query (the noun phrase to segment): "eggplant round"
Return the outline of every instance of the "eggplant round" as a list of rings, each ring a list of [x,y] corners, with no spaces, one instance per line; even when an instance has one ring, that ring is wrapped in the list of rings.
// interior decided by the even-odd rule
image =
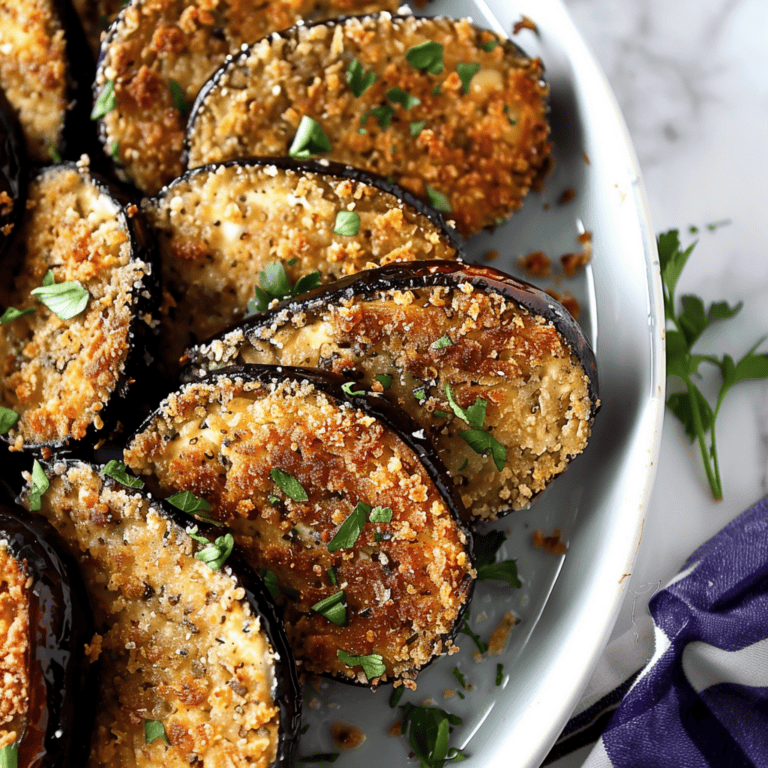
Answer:
[[[451,219],[464,237],[501,222],[519,207],[530,188],[548,168],[550,148],[546,116],[548,91],[539,59],[530,59],[511,42],[462,20],[379,14],[300,26],[262,40],[227,60],[200,91],[189,119],[186,140],[188,167],[250,156],[319,155],[390,178]]]
[[[92,152],[96,145],[96,130],[89,119],[90,103],[90,85],[94,76],[95,64],[78,19],[70,0],[1,0],[0,7],[2,14],[3,38],[6,42],[0,51],[0,83],[21,124],[30,158],[40,164],[63,158],[75,160],[84,152]]]
[[[126,464],[145,477],[155,495],[190,491],[211,505],[210,513],[227,526],[253,566],[265,570],[281,600],[289,639],[302,670],[375,687],[378,683],[400,681],[410,685],[420,669],[440,655],[451,652],[473,589],[475,573],[470,538],[460,521],[460,507],[442,465],[421,432],[405,416],[378,397],[354,397],[348,402],[343,378],[298,369],[251,366],[218,372],[169,396],[132,439],[125,453]]]
[[[23,135],[18,120],[3,91],[0,88],[0,259],[17,226],[25,208],[28,170],[27,158]]]
[[[95,710],[92,699],[95,681],[94,670],[84,650],[92,637],[93,625],[88,598],[75,562],[65,551],[61,538],[44,519],[31,516],[20,508],[8,503],[0,503],[0,630],[0,648],[3,652],[0,661],[0,749],[16,742],[18,768],[66,768],[84,763],[87,752]]]
[[[446,227],[439,217],[411,195],[383,180],[339,164],[302,163],[287,159],[227,163],[195,169],[168,185],[156,197],[144,200],[142,208],[158,242],[167,299],[163,306],[160,343],[164,366],[179,359],[184,349],[221,331],[244,316],[257,288],[270,287],[277,291],[275,278],[261,272],[281,267],[290,284],[278,285],[281,292],[316,272],[317,282],[326,282],[373,266],[398,261],[455,258],[459,245],[454,231]],[[351,217],[353,226],[339,234],[337,221],[345,216]]]
[[[182,151],[187,118],[192,102],[207,79],[224,61],[227,55],[276,31],[289,27],[302,19],[327,19],[351,12],[363,13],[384,8],[395,11],[400,0],[267,0],[257,5],[229,0],[132,0],[112,24],[103,43],[94,88],[96,98],[108,92],[114,93],[114,108],[101,116],[101,136],[105,152],[112,157],[125,175],[147,194],[153,194],[182,172]]]
[[[154,250],[138,207],[116,196],[115,192],[89,174],[87,164],[59,164],[42,171],[30,184],[28,210],[18,236],[4,258],[5,279],[0,287],[0,304],[26,313],[0,327],[0,405],[20,414],[16,425],[3,437],[13,450],[33,450],[46,456],[51,449],[73,450],[105,435],[118,419],[129,420],[134,410],[130,403],[138,371],[145,368],[160,295]]]
[[[368,390],[375,390],[407,412],[433,441],[460,492],[469,519],[493,518],[528,506],[586,445],[598,404],[596,360],[585,336],[566,309],[547,293],[494,269],[447,262],[415,262],[388,266],[345,278],[284,305],[273,313],[261,313],[189,351],[189,377],[223,366],[245,364],[305,366],[339,373]]]
[[[96,634],[90,644],[91,655],[101,658],[102,673],[88,767],[134,765],[178,767],[199,763],[215,765],[292,766],[300,727],[300,691],[293,657],[269,596],[258,577],[231,553],[231,544],[219,542],[222,532],[191,519],[166,503],[102,475],[93,465],[72,461],[47,464],[50,486],[41,499],[41,513],[62,534],[67,548],[78,561],[93,607]]]

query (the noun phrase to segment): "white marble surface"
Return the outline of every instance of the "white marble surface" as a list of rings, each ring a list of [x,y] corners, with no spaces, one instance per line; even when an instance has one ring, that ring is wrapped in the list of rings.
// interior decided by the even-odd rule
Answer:
[[[698,350],[739,358],[762,336],[768,334],[768,140],[768,2],[763,0],[566,0],[566,5],[605,72],[621,106],[639,158],[656,232],[679,227],[684,242],[699,241],[678,285],[677,293],[698,293],[707,303],[718,300],[743,301],[745,306],[736,318],[706,331],[698,343]],[[627,595],[614,630],[614,638],[630,629],[639,616],[646,615],[649,596],[670,579],[693,550],[768,491],[768,382],[745,382],[731,390],[718,419],[716,430],[725,497],[719,503],[712,499],[696,446],[691,446],[678,422],[669,413],[666,417],[656,479],[642,539]],[[589,750],[583,750],[557,763],[558,768],[580,767]],[[720,379],[708,371],[702,382],[703,391],[714,399]],[[710,232],[705,225],[725,219],[732,223]],[[697,235],[688,234],[689,225],[700,227]]]

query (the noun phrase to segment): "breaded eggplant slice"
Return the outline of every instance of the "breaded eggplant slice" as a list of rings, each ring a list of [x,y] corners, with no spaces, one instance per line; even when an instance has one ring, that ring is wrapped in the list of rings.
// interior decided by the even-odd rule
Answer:
[[[0,284],[0,306],[26,313],[0,326],[0,405],[20,414],[17,423],[3,438],[15,450],[30,449],[44,452],[53,448],[71,448],[90,437],[102,436],[115,420],[131,418],[129,395],[136,376],[146,365],[146,343],[155,320],[151,312],[159,305],[158,269],[152,263],[153,253],[142,217],[135,204],[124,207],[115,193],[88,173],[87,164],[59,164],[42,171],[30,184],[28,208],[19,234],[3,259],[4,280]]]
[[[374,686],[382,682],[410,681],[436,656],[450,652],[470,598],[475,578],[469,537],[459,521],[458,504],[449,492],[445,472],[430,446],[408,420],[379,398],[356,398],[354,406],[345,400],[341,379],[321,373],[258,366],[225,371],[184,387],[167,398],[130,442],[124,457],[134,471],[151,477],[147,484],[157,495],[190,491],[213,505],[209,513],[226,524],[252,565],[265,570],[276,591],[279,582],[288,636],[302,670]]]
[[[55,530],[42,518],[30,516],[26,511],[9,502],[0,502],[0,764],[49,768],[66,768],[82,764],[86,758],[94,715],[95,669],[86,655],[85,647],[92,637],[93,625],[89,601],[75,561],[66,553],[63,542]],[[16,760],[6,761],[11,754]]]
[[[47,466],[51,485],[42,497],[40,512],[59,532],[79,564],[93,606],[95,633],[89,648],[92,659],[99,657],[102,669],[95,727],[87,767],[159,766],[185,768],[193,764],[240,766],[292,766],[300,722],[300,695],[294,663],[281,626],[264,587],[254,574],[205,557],[210,547],[196,543],[185,530],[190,519],[140,491],[120,485],[85,463],[60,462]]]
[[[25,209],[28,169],[27,156],[23,134],[16,115],[0,87],[0,259]]]
[[[0,83],[21,124],[30,158],[42,164],[61,158],[75,159],[95,145],[95,131],[91,130],[88,118],[90,87],[94,72],[94,63],[70,0],[0,0]]]
[[[103,95],[114,108],[102,116],[100,132],[105,152],[121,166],[125,175],[147,194],[153,194],[181,173],[184,136],[189,109],[203,84],[224,61],[227,55],[276,31],[288,28],[302,19],[328,19],[352,12],[365,13],[381,10],[396,10],[400,0],[268,0],[258,3],[248,0],[132,0],[111,26],[102,47],[94,88],[96,99]]]
[[[527,58],[515,45],[463,20],[382,14],[298,27],[262,40],[229,59],[202,89],[190,117],[187,138],[189,167],[247,156],[322,156],[390,178],[453,220],[464,237],[501,221],[515,211],[548,162],[547,87],[543,82],[541,61]]]
[[[142,204],[148,222],[156,235],[160,253],[165,294],[161,324],[161,347],[166,364],[177,361],[188,346],[211,337],[242,318],[266,267],[282,265],[291,286],[312,273],[319,272],[316,283],[327,282],[372,266],[398,261],[455,258],[458,245],[455,235],[436,214],[410,195],[389,183],[345,166],[328,166],[285,160],[237,162],[194,169]],[[352,228],[336,233],[345,216],[352,217]]]
[[[364,389],[375,390],[407,412],[429,434],[457,486],[471,519],[494,518],[512,510],[524,508],[585,448],[598,404],[596,361],[584,334],[568,312],[548,294],[491,268],[423,262],[383,267],[330,284],[271,313],[261,313],[189,352],[190,376],[221,366],[251,363],[304,366],[337,372]]]

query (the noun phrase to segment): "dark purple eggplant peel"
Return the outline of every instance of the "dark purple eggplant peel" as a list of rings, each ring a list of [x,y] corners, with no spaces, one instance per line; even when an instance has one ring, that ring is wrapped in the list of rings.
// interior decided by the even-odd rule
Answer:
[[[41,500],[41,513],[63,535],[66,549],[76,557],[93,605],[95,632],[93,646],[101,656],[102,675],[88,766],[142,765],[174,768],[200,762],[219,764],[237,754],[239,761],[262,767],[293,766],[299,734],[301,699],[294,659],[272,601],[260,579],[240,559],[223,531],[187,515],[170,504],[104,476],[96,466],[68,459],[44,464],[51,483]]]
[[[29,450],[45,456],[54,450],[72,451],[89,447],[120,421],[140,420],[135,406],[141,386],[151,386],[144,372],[151,359],[160,294],[154,243],[148,233],[140,210],[119,191],[89,174],[87,164],[58,164],[42,171],[30,184],[29,196],[35,203],[20,226],[18,236],[3,258],[4,281],[0,286],[0,305],[17,309],[24,314],[0,326],[0,348],[5,366],[0,373],[0,405],[21,414],[17,422],[3,438],[13,450]],[[85,305],[68,303],[85,297]]]
[[[227,526],[253,567],[265,570],[279,595],[289,639],[302,670],[368,686],[413,680],[421,669],[438,656],[451,651],[473,591],[475,573],[470,536],[460,521],[460,504],[446,473],[421,429],[380,397],[350,392],[341,377],[315,371],[265,366],[244,366],[218,372],[169,396],[129,442],[125,463],[145,478],[156,496],[189,490],[211,505],[210,514]]]
[[[14,559],[28,578],[26,592],[28,599],[29,635],[26,670],[28,682],[27,709],[16,719],[21,731],[16,742],[16,765],[20,768],[67,768],[83,764],[86,758],[94,715],[95,667],[86,655],[86,644],[92,640],[93,626],[89,601],[75,562],[68,554],[59,535],[44,519],[30,515],[15,505],[0,501],[0,550]],[[0,737],[8,725],[0,723]]]
[[[375,390],[407,412],[431,439],[452,476],[471,519],[491,518],[526,506],[585,448],[598,405],[596,361],[585,336],[566,309],[545,292],[493,269],[448,262],[423,262],[388,266],[343,279],[278,307],[274,312],[258,314],[188,352],[188,377],[224,366],[246,364],[296,365],[333,371],[364,390]]]

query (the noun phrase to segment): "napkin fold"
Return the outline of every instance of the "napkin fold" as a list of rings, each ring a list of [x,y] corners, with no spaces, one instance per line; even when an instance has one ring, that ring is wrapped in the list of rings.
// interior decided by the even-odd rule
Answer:
[[[653,596],[649,604],[650,615],[607,648],[576,711],[544,764],[550,765],[564,755],[598,739],[583,768],[768,768],[768,495],[740,515],[694,553],[671,582]]]

